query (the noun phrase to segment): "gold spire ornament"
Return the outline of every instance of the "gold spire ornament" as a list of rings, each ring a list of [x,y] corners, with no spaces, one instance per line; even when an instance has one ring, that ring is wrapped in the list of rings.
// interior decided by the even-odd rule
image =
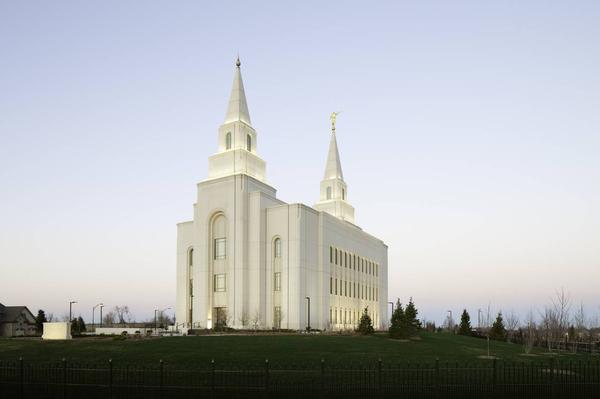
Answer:
[[[335,132],[335,125],[337,117],[341,112],[341,111],[339,112],[332,112],[331,117],[330,115],[330,119],[332,126],[332,131]]]

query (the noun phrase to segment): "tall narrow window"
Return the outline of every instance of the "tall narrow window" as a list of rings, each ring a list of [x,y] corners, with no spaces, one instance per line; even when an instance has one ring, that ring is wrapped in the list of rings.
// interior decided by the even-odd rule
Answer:
[[[330,277],[330,294],[333,294],[333,277]]]
[[[214,249],[213,247],[214,255],[214,259],[216,260],[225,259],[226,257],[226,238],[218,238],[214,239]]]
[[[215,274],[213,284],[215,293],[216,292],[225,292],[226,290],[226,275],[224,274]]]
[[[282,316],[281,307],[279,306],[275,306],[274,309],[274,316],[273,314],[274,322],[274,326],[279,329],[280,327],[281,329]]]
[[[274,242],[274,257],[276,258],[280,258],[281,256],[281,240],[280,238],[276,238]]]
[[[345,189],[342,188],[342,199],[345,200]]]
[[[188,256],[188,264],[189,266],[193,266],[193,249],[192,247],[189,251]]]
[[[226,150],[230,150],[232,146],[232,141],[231,132],[228,132],[226,135],[225,141],[226,143]]]
[[[252,139],[251,135],[248,134],[247,137],[247,151],[252,151]]]
[[[281,274],[280,272],[276,272],[275,274],[274,272],[274,291],[281,291]]]
[[[332,198],[332,190],[330,186],[328,188],[327,186],[326,193],[326,199],[329,200]]]
[[[330,263],[333,263],[333,249],[330,245]]]

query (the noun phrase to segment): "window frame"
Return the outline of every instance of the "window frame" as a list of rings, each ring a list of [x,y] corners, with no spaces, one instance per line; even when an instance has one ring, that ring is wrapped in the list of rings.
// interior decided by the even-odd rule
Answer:
[[[223,260],[227,258],[227,241],[226,237],[221,237],[217,238],[213,238],[213,260]],[[218,245],[221,244],[223,245]]]
[[[227,288],[227,277],[226,273],[219,273],[213,275],[213,292],[226,292]]]

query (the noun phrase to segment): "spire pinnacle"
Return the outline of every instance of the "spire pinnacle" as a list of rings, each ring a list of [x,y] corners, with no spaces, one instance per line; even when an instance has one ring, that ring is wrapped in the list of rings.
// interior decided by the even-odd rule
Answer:
[[[236,67],[234,73],[234,78],[227,111],[224,123],[227,123],[237,121],[241,121],[251,126],[251,123],[246,98],[240,67],[241,63],[238,55],[236,62]]]
[[[330,143],[325,172],[324,179],[339,179],[343,180],[343,175],[337,143],[335,132],[335,124],[337,113],[333,112],[330,118],[332,122],[332,127]]]

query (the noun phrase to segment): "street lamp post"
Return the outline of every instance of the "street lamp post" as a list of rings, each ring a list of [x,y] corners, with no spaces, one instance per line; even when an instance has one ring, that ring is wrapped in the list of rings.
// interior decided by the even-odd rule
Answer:
[[[307,296],[306,298],[308,302],[308,324],[307,329],[310,333],[311,328],[310,323],[310,297]]]
[[[100,303],[98,304],[93,307],[92,314],[92,329],[93,327],[95,332],[95,322],[94,324],[95,318],[94,319],[95,313],[95,309],[99,306],[103,305],[104,304]]]
[[[101,328],[103,323],[102,314],[102,310],[105,305],[101,304],[100,307],[100,326]]]
[[[77,303],[77,301],[70,301],[69,304],[69,322],[73,321],[72,320],[72,305]]]
[[[70,301],[69,304],[69,326],[72,326],[72,305],[77,303],[77,301]]]

